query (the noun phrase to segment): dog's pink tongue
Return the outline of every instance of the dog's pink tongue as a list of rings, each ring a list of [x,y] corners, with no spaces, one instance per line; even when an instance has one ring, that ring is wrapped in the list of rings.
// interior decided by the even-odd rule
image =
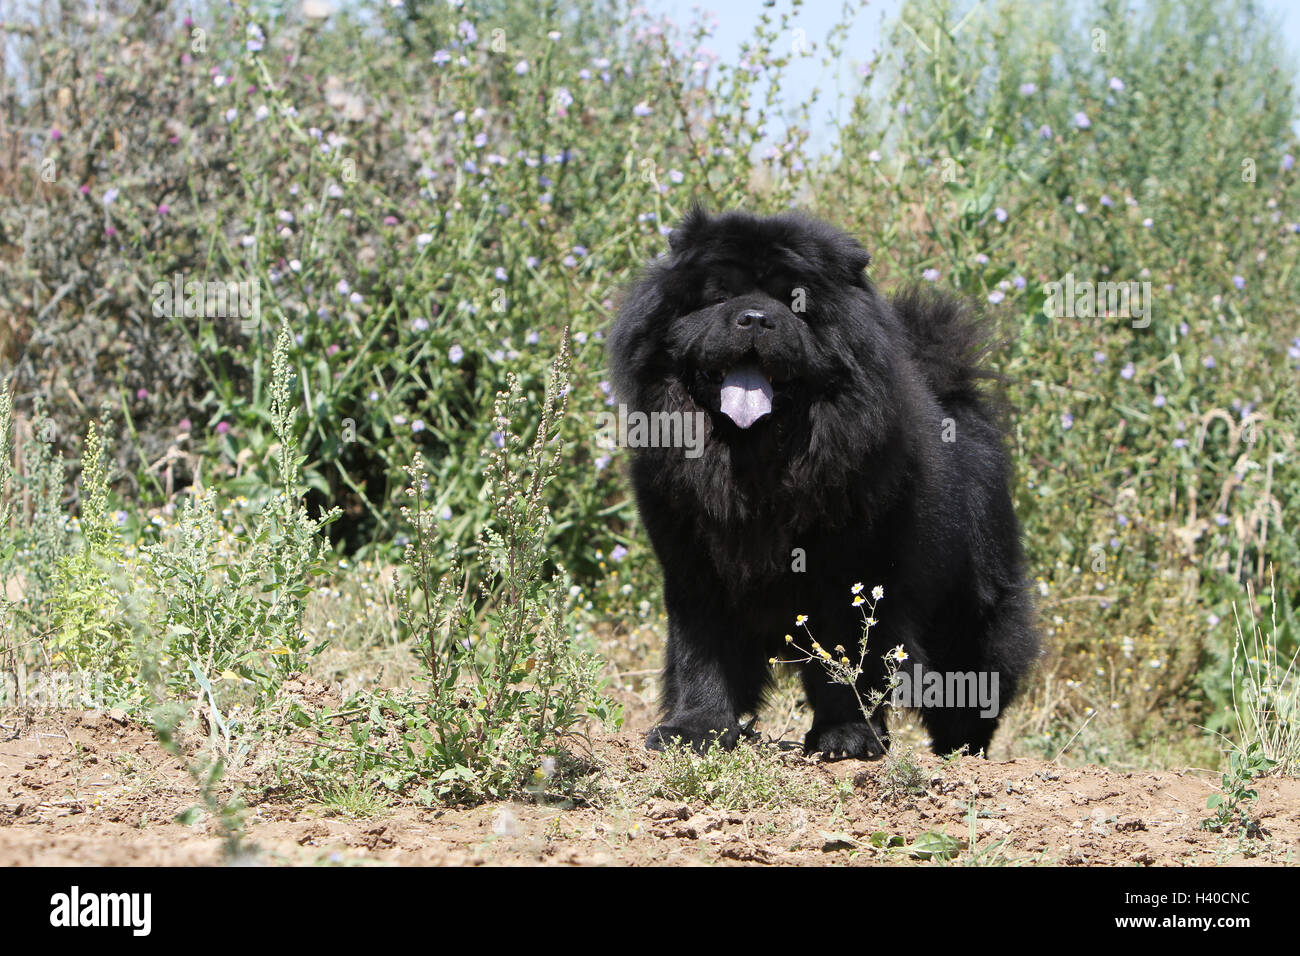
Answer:
[[[771,412],[773,391],[770,383],[757,366],[745,365],[736,368],[729,372],[722,383],[721,396],[721,411],[743,429],[747,429],[755,422]]]

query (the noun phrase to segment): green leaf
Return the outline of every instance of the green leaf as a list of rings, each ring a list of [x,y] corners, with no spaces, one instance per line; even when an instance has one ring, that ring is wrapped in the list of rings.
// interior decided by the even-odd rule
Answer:
[[[926,831],[916,837],[910,847],[910,855],[915,858],[924,860],[935,859],[951,859],[957,856],[963,846],[963,842],[942,832],[936,831]]]

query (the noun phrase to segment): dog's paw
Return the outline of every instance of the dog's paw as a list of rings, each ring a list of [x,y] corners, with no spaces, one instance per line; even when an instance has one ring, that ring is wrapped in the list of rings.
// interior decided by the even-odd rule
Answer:
[[[651,750],[660,751],[677,742],[681,742],[702,754],[716,741],[724,750],[732,750],[736,745],[742,732],[740,726],[735,724],[725,727],[720,727],[669,722],[660,725],[651,730],[646,738],[646,747]]]
[[[806,736],[804,744],[804,754],[822,753],[825,760],[836,760],[850,758],[873,760],[883,757],[888,747],[888,734],[875,732],[865,721],[852,721],[813,727]]]

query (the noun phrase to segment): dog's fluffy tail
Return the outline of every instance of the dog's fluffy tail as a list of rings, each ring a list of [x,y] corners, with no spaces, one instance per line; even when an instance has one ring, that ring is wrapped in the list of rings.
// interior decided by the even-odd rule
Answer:
[[[893,306],[907,334],[912,357],[941,402],[981,403],[979,382],[998,377],[984,364],[995,345],[988,320],[961,300],[924,287],[910,287],[892,298]]]

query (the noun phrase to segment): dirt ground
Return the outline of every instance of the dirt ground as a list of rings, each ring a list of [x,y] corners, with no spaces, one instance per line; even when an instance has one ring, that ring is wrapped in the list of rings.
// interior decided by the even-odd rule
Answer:
[[[325,806],[264,800],[248,810],[246,862],[277,864],[858,865],[923,864],[915,838],[938,830],[962,842],[953,863],[1157,866],[1294,863],[1300,849],[1300,780],[1261,780],[1255,814],[1265,834],[1249,842],[1197,828],[1218,777],[1204,772],[1120,772],[1096,766],[1070,768],[1039,760],[988,761],[969,757],[947,762],[924,754],[925,793],[886,798],[881,791],[883,764],[848,761],[824,764],[792,756],[782,758],[826,800],[743,812],[710,807],[702,801],[648,799],[569,809],[513,801],[454,811],[400,806],[365,820],[333,815]],[[192,782],[149,732],[117,714],[66,712],[29,721],[12,714],[0,715],[0,865],[203,865],[223,862],[221,840],[210,818],[186,826],[173,819],[198,799]],[[643,751],[638,727],[594,740],[614,787],[643,774],[659,756]]]

